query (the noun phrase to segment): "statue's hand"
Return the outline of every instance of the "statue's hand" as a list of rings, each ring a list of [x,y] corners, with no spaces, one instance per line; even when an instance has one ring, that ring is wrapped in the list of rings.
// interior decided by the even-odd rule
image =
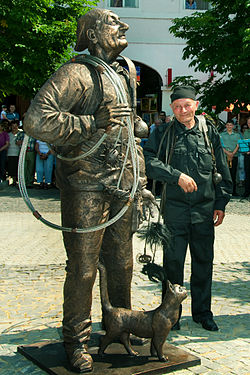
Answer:
[[[159,211],[159,207],[153,194],[149,190],[145,189],[143,189],[141,193],[142,193],[143,207],[143,211],[142,220],[146,220],[149,214],[152,217],[154,217],[154,209],[156,206]]]
[[[131,112],[131,108],[129,108],[127,104],[120,103],[115,106],[110,106],[107,102],[103,104],[105,105],[99,107],[99,108],[94,115],[96,124],[96,127],[99,128],[105,129],[109,127],[109,126],[113,126],[118,125],[123,126],[126,124],[122,120],[123,117],[127,117],[130,116]]]

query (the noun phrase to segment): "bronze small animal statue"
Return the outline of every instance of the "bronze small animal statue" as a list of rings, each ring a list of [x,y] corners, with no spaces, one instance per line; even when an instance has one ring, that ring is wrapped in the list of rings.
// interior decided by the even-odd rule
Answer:
[[[98,267],[100,275],[100,289],[103,317],[106,333],[101,339],[98,354],[103,355],[107,346],[116,340],[119,339],[127,351],[131,356],[135,356],[139,354],[132,349],[129,338],[130,334],[143,338],[152,338],[151,343],[150,352],[151,356],[158,356],[159,360],[164,362],[169,359],[163,354],[163,346],[170,331],[173,325],[177,322],[179,314],[179,307],[181,303],[187,296],[187,290],[177,284],[173,285],[167,280],[167,289],[162,304],[154,310],[148,311],[136,311],[124,308],[117,308],[112,306],[109,300],[107,288],[107,282],[106,271],[104,265],[100,261]]]

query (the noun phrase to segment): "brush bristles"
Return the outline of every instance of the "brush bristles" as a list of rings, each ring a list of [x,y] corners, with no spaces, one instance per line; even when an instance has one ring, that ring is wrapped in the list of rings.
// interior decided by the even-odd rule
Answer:
[[[169,248],[171,243],[171,233],[165,224],[157,223],[152,222],[149,226],[145,226],[138,230],[138,237],[146,241],[149,245],[151,249],[155,246],[162,246],[165,248]]]

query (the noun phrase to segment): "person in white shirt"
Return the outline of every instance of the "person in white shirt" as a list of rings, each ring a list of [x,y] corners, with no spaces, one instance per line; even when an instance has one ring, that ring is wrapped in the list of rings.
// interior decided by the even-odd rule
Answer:
[[[9,186],[16,186],[17,181],[18,169],[18,161],[20,150],[20,148],[16,143],[18,133],[20,132],[18,128],[18,121],[12,121],[11,124],[11,131],[9,134],[9,146],[7,151],[8,169],[8,176],[14,181],[11,183],[9,183]]]
[[[36,165],[37,181],[39,184],[39,188],[41,188],[48,189],[51,185],[52,180],[52,176],[54,157],[47,143],[39,140],[36,141],[35,149],[37,153],[36,158]],[[45,179],[45,182],[42,181]]]

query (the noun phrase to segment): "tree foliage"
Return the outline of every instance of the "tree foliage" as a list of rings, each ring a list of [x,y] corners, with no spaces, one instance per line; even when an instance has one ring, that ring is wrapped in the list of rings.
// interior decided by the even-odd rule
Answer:
[[[92,7],[98,3],[98,1],[66,0],[1,0],[0,7],[0,96],[4,96],[14,94],[28,97],[32,97],[34,94],[54,71],[73,54],[72,46],[75,42],[76,36],[76,25],[77,19]]]
[[[183,51],[183,60],[191,58],[190,67],[194,67],[195,71],[207,73],[209,77],[206,82],[200,83],[195,80],[193,82],[201,95],[201,104],[205,107],[210,108],[216,104],[216,112],[220,112],[226,108],[230,103],[234,104],[234,113],[242,110],[246,110],[246,106],[250,103],[250,92],[249,88],[250,78],[249,72],[250,50],[250,0],[236,0],[232,1],[224,0],[214,0],[210,1],[212,8],[204,12],[196,12],[191,16],[181,18],[177,18],[173,20],[174,25],[169,29],[175,36],[186,40],[186,46]],[[192,82],[192,77],[178,77],[178,81]],[[209,76],[212,71],[214,76]]]

